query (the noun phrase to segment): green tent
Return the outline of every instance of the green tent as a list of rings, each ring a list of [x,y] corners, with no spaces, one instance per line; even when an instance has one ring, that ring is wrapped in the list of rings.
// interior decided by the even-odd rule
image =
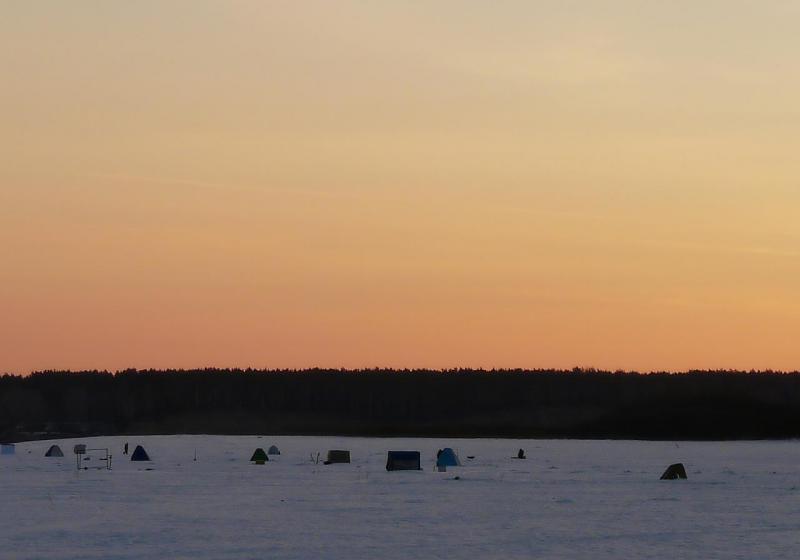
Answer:
[[[263,449],[264,448],[257,448],[254,452],[250,460],[255,462],[258,464],[262,464],[269,460],[267,455]]]

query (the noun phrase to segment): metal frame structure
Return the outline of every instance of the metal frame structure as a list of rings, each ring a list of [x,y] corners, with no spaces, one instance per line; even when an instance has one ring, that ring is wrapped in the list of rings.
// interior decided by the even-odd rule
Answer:
[[[111,470],[112,460],[112,456],[109,452],[108,448],[87,448],[85,444],[78,444],[74,446],[73,450],[76,456],[76,467],[78,471],[83,470],[95,469],[100,470]],[[95,466],[84,466],[84,461],[89,460],[89,457],[83,458],[87,453],[92,451],[104,451],[105,455],[97,460],[105,463],[105,465]]]

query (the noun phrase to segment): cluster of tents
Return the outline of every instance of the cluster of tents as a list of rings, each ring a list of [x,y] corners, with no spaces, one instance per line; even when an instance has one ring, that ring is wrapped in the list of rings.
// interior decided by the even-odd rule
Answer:
[[[269,460],[269,455],[281,455],[280,451],[278,447],[274,445],[269,447],[267,452],[264,451],[263,448],[257,448],[251,457],[250,461],[262,465]]]
[[[388,451],[386,467],[386,471],[407,470],[421,470],[421,455],[419,451]],[[451,447],[437,451],[437,467],[461,466],[460,458]],[[328,451],[324,463],[325,465],[338,464],[349,464],[351,460],[350,450],[333,449]],[[256,448],[249,461],[262,465],[269,461],[269,455],[279,455],[280,451],[273,445],[268,452],[264,452],[263,448]]]
[[[421,470],[421,455],[419,451],[387,451],[386,471]],[[436,457],[436,468],[440,471],[446,471],[447,467],[457,467],[462,466],[459,456],[452,448],[438,449]],[[346,463],[351,463],[350,450],[329,450],[324,465]],[[660,478],[663,480],[688,479],[683,463],[671,464]],[[250,461],[262,465],[269,460],[268,455],[281,454],[277,447],[272,446],[266,454],[262,448],[257,448],[251,457]],[[524,449],[520,449],[514,459],[526,459]]]
[[[137,445],[131,456],[131,461],[149,461],[151,460],[147,452],[141,445]],[[59,445],[51,445],[46,452],[44,456],[50,458],[61,458],[65,456]]]
[[[421,455],[419,451],[387,451],[386,471],[415,470],[421,470]],[[456,467],[461,466],[461,462],[456,452],[451,448],[438,449],[436,456],[436,469],[443,472],[449,467]],[[277,446],[271,445],[266,452],[260,446],[253,453],[249,461],[262,465],[269,461],[269,456],[276,456],[282,454]],[[324,465],[339,464],[349,464],[351,460],[350,450],[328,450]],[[661,480],[667,480],[688,479],[685,467],[681,462],[669,466],[661,476]],[[151,461],[149,455],[141,445],[137,445],[131,456],[131,461]],[[49,447],[44,456],[50,458],[60,458],[65,456],[60,446],[54,444]],[[14,444],[1,444],[0,449],[1,455],[12,455],[16,452]],[[524,450],[520,449],[515,459],[526,459]]]
[[[327,457],[323,464],[327,465],[334,464],[350,463],[350,450],[329,450],[327,453]],[[280,450],[273,444],[265,453],[263,448],[257,448],[251,456],[250,461],[259,464],[263,464],[269,461],[269,455],[281,455]]]

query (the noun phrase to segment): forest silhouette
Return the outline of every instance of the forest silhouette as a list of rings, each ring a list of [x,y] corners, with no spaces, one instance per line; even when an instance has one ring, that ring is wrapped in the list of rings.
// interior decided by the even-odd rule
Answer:
[[[27,376],[3,375],[0,379],[0,439],[5,441],[94,435],[192,433],[225,434],[330,434],[376,436],[516,437],[680,439],[748,439],[800,437],[800,373],[717,371],[642,374],[579,369],[569,370],[335,370],[319,369],[297,370],[205,369],[201,370],[145,370],[61,372],[37,372]]]

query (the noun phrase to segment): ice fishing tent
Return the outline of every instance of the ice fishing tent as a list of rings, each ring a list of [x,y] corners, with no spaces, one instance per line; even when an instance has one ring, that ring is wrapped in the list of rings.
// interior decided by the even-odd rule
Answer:
[[[461,466],[460,460],[455,452],[452,448],[446,448],[437,452],[437,457],[436,466]]]
[[[421,470],[420,463],[420,453],[417,451],[388,451],[386,469],[387,471],[400,470]]]
[[[324,462],[325,465],[334,464],[349,463],[351,462],[349,450],[329,450],[327,453],[327,458]]]
[[[259,464],[263,464],[267,461],[269,461],[267,454],[264,452],[263,448],[257,448],[251,457],[250,461]]]
[[[688,479],[687,474],[684,465],[680,463],[670,465],[662,475],[660,480],[665,480]]]
[[[13,444],[0,444],[0,454],[5,455],[14,455],[15,453],[15,445]]]
[[[51,445],[50,447],[45,454],[45,457],[63,457],[64,455],[61,449],[58,445]]]
[[[281,453],[278,447],[274,445],[273,445],[268,448],[267,454],[270,455],[280,455]]]
[[[149,461],[151,460],[149,456],[145,450],[141,445],[137,445],[134,451],[131,456],[131,461]]]

